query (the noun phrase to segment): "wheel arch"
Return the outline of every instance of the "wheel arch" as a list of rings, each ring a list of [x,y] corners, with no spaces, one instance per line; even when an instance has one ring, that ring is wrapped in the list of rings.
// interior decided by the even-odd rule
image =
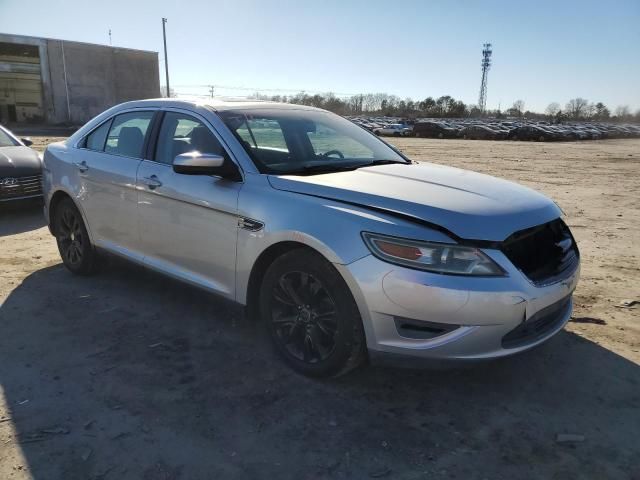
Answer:
[[[71,194],[65,190],[59,189],[52,194],[47,207],[47,220],[50,232],[55,236],[54,214],[55,210],[62,200],[68,198],[73,203],[80,213],[91,242],[94,243],[92,233],[83,208],[82,208]]]
[[[248,317],[254,319],[258,317],[257,313],[258,299],[261,284],[265,274],[270,265],[278,258],[287,253],[294,250],[303,249],[318,255],[328,261],[330,260],[318,250],[306,244],[297,241],[285,240],[273,244],[263,250],[256,259],[251,269],[248,280],[244,302],[240,302],[246,304]]]
[[[72,197],[68,193],[63,190],[57,190],[51,197],[48,208],[47,213],[47,221],[51,232],[54,236],[56,234],[55,230],[55,226],[54,219],[55,211],[59,204],[66,198],[67,198],[73,201]]]

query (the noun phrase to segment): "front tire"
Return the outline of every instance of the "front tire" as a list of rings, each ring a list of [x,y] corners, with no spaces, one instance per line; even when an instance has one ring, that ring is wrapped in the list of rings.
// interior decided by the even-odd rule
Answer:
[[[348,286],[333,266],[318,254],[305,249],[296,249],[281,256],[269,267],[263,280],[259,298],[260,315],[278,353],[293,369],[305,375],[317,377],[340,376],[362,364],[366,357],[366,344],[359,312]]]
[[[75,274],[86,275],[94,273],[97,262],[97,253],[94,247],[91,243],[81,214],[71,199],[67,198],[61,201],[57,206],[54,212],[54,231],[57,244],[60,255],[66,268]]]

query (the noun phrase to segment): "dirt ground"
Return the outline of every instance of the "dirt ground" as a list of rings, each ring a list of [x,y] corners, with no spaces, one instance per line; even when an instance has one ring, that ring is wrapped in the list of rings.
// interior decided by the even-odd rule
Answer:
[[[367,368],[333,381],[315,381],[294,374],[275,358],[259,326],[245,319],[240,309],[215,297],[113,259],[99,275],[87,278],[74,277],[63,268],[38,206],[0,210],[0,479],[106,479],[182,480],[227,478],[316,479],[342,478],[441,479],[640,479],[640,306],[621,309],[623,300],[640,300],[640,140],[597,141],[578,143],[540,143],[399,139],[395,143],[411,157],[470,169],[516,180],[552,196],[564,210],[582,251],[582,277],[576,293],[575,317],[565,330],[537,350],[506,360],[463,370],[421,371]],[[558,443],[557,434],[580,434],[579,442]],[[38,146],[52,139],[35,138]]]

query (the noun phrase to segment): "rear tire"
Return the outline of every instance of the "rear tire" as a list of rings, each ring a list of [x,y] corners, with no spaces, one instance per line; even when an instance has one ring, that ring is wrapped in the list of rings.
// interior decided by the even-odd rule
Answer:
[[[56,241],[60,255],[66,268],[75,274],[84,275],[88,275],[92,273],[96,270],[97,260],[97,253],[94,246],[91,243],[81,214],[71,199],[65,198],[55,207],[53,222]]]
[[[347,284],[331,264],[318,254],[302,248],[288,252],[274,261],[265,274],[259,297],[259,312],[276,350],[289,366],[306,376],[323,377],[342,375],[362,364],[366,357],[366,344],[361,320],[358,309]]]

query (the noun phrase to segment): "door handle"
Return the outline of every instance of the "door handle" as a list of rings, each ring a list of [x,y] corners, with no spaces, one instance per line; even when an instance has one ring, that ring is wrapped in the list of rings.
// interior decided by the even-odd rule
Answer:
[[[78,169],[81,173],[83,173],[90,169],[88,165],[87,165],[86,161],[81,161],[83,162],[74,162],[74,164]]]
[[[153,190],[158,187],[162,186],[162,182],[160,181],[156,175],[151,175],[151,176],[143,178],[145,184],[152,190]]]

